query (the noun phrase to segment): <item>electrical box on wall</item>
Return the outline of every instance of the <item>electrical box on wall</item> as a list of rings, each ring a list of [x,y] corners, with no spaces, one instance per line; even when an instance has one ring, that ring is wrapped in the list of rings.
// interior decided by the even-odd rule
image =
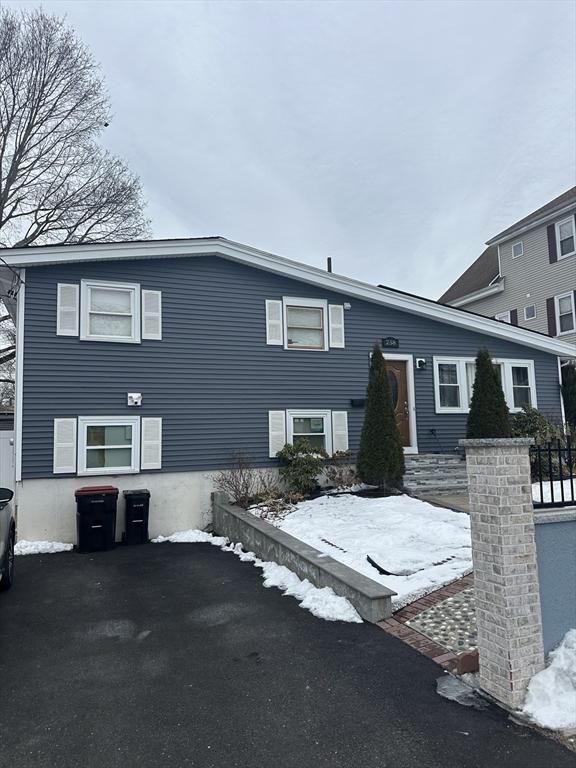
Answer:
[[[127,393],[127,406],[142,406],[142,393]]]

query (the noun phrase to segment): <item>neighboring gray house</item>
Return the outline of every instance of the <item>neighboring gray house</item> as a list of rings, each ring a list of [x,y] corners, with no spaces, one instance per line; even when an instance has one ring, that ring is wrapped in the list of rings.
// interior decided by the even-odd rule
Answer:
[[[487,345],[500,368],[506,398],[512,411],[530,402],[556,420],[562,419],[558,359],[570,355],[571,347],[562,341],[404,293],[366,284],[219,238],[35,247],[2,251],[5,264],[22,274],[17,300],[16,483],[19,537],[75,541],[74,490],[80,486],[113,484],[123,489],[145,487],[152,491],[151,533],[155,535],[208,524],[213,471],[230,465],[234,451],[247,451],[259,465],[276,466],[275,454],[286,442],[305,435],[330,453],[358,446],[371,347],[375,341],[383,341],[400,429],[407,454],[452,451],[464,435],[476,353],[481,345]]]
[[[438,300],[442,303],[457,307],[557,337],[570,344],[576,345],[576,186],[489,240],[486,249],[480,256]]]

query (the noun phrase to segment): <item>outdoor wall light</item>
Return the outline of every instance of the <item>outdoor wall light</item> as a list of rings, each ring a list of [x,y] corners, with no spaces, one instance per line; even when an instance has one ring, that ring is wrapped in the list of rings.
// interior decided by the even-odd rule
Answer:
[[[127,393],[127,406],[142,406],[142,393]]]
[[[418,370],[422,370],[426,369],[426,359],[424,358],[417,358],[416,361],[416,367]]]

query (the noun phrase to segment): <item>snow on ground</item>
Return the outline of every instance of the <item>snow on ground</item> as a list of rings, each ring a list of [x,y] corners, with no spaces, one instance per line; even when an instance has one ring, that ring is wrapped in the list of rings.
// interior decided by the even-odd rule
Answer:
[[[561,484],[563,484],[564,494],[565,501],[576,500],[576,478],[572,482],[568,479],[562,481],[554,481],[554,502],[562,501],[561,491],[562,493]],[[547,503],[551,501],[551,483],[545,479],[543,482],[543,495],[540,491],[540,487],[539,483],[532,483],[532,491],[533,501]]]
[[[15,545],[15,555],[22,555],[47,554],[69,551],[73,549],[73,545],[68,543],[45,541],[34,541],[20,540]]]
[[[361,573],[383,584],[398,593],[393,602],[396,609],[466,574],[472,567],[469,517],[465,514],[437,507],[405,495],[380,498],[365,498],[352,495],[326,496],[299,503],[285,518],[271,523],[281,529]],[[366,560],[368,555],[385,570],[393,575],[383,575]]]
[[[190,530],[175,533],[169,536],[159,536],[152,540],[154,544],[167,542],[176,543],[208,543],[234,553],[243,561],[252,562],[255,567],[262,569],[265,587],[277,587],[287,595],[295,597],[300,603],[300,607],[306,609],[319,618],[331,621],[341,621],[362,623],[362,619],[348,600],[335,594],[330,587],[317,588],[307,580],[301,580],[289,569],[274,562],[262,561],[251,552],[245,552],[240,544],[231,544],[226,537],[220,537],[198,530]]]
[[[571,730],[576,729],[576,629],[571,629],[566,634],[561,644],[555,650],[550,653],[548,666],[532,678],[529,685],[523,711],[533,722],[542,727],[555,730]]]

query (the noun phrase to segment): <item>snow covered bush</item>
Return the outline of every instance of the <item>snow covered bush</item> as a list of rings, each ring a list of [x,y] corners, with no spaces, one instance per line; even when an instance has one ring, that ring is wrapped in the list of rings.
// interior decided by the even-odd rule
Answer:
[[[318,478],[322,471],[327,454],[324,449],[312,446],[306,439],[300,439],[294,445],[286,444],[283,449],[276,454],[281,463],[280,474],[283,479],[291,490],[304,495],[310,494],[318,485]]]

